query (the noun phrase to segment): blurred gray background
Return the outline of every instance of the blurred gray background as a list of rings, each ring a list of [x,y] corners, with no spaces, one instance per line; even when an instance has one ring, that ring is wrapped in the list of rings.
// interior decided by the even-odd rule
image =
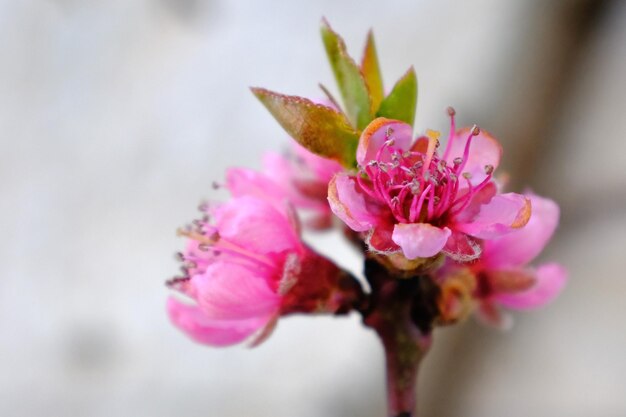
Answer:
[[[477,123],[493,132],[506,145],[502,169],[511,173],[516,191],[527,185],[562,204],[562,225],[543,258],[558,260],[571,269],[570,283],[560,300],[540,311],[516,315],[515,327],[507,334],[469,322],[435,332],[435,343],[419,380],[421,416],[626,416],[626,139],[623,126],[626,107],[626,1],[559,1],[331,1],[121,0],[99,1],[59,0],[4,1],[0,1],[0,266],[0,416],[166,416],[379,417],[385,414],[382,353],[374,334],[361,326],[357,315],[341,319],[294,317],[282,321],[274,335],[260,348],[214,349],[193,344],[169,324],[163,306],[168,292],[162,282],[178,271],[172,254],[184,244],[173,231],[194,216],[197,202],[213,195],[210,186],[229,165],[259,167],[262,151],[283,149],[288,138],[246,88],[253,84],[292,94],[318,96],[317,81],[334,87],[317,30],[322,15],[345,37],[350,51],[359,56],[368,27],[374,27],[387,88],[413,63],[420,79],[417,128],[447,129],[444,107],[454,104],[461,124]],[[330,235],[308,237],[342,264],[358,272],[359,261]]]

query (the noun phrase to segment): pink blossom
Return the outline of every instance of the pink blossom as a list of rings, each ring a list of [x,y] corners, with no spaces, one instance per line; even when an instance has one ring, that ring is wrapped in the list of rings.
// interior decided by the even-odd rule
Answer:
[[[531,206],[528,199],[516,193],[499,194],[491,176],[499,163],[502,151],[499,143],[489,134],[476,128],[455,130],[454,112],[450,110],[451,128],[447,146],[442,155],[438,154],[439,132],[430,131],[413,142],[411,126],[403,122],[381,118],[376,119],[365,129],[360,138],[357,151],[358,173],[341,172],[335,175],[329,184],[328,197],[332,211],[353,230],[364,234],[370,251],[387,255],[402,254],[408,260],[433,257],[442,252],[459,261],[468,261],[478,258],[480,251],[479,239],[490,239],[504,235],[525,225],[530,216]]]
[[[315,155],[296,143],[292,141],[292,150],[286,154],[282,154],[270,152],[264,155],[262,173],[243,168],[230,168],[227,173],[227,184],[235,196],[252,194],[265,198],[269,197],[274,200],[288,200],[298,209],[309,215],[306,219],[306,225],[315,229],[322,229],[332,226],[332,213],[327,200],[328,183],[335,174],[343,169],[338,162]]]
[[[497,239],[484,241],[483,252],[479,260],[470,265],[448,265],[438,274],[444,277],[443,281],[444,295],[451,285],[457,289],[463,277],[473,277],[472,281],[465,280],[465,286],[469,296],[478,301],[478,315],[483,321],[505,328],[510,320],[501,314],[499,307],[522,310],[540,307],[550,302],[560,293],[567,279],[567,271],[558,263],[546,263],[535,268],[527,266],[543,249],[552,236],[558,224],[559,216],[559,208],[554,201],[531,194],[527,194],[533,208],[532,216],[526,226]],[[454,303],[454,297],[444,297],[448,306],[442,310],[450,312],[450,303]]]
[[[331,262],[315,253],[300,240],[296,219],[289,205],[281,204],[255,196],[243,195],[215,207],[202,207],[207,214],[203,219],[194,221],[195,227],[179,232],[190,239],[186,251],[182,254],[184,277],[173,279],[169,284],[194,302],[189,304],[172,297],[168,300],[167,310],[173,323],[199,343],[217,346],[231,345],[255,336],[257,343],[270,333],[279,316],[297,312],[335,312],[347,303],[348,292],[339,292],[339,282],[344,276],[341,270]]]
[[[529,198],[533,207],[533,213],[527,225],[515,232],[497,239],[485,241],[483,255],[477,264],[472,267],[478,278],[478,287],[475,295],[481,302],[480,311],[483,318],[496,323],[501,321],[495,305],[513,309],[524,310],[540,307],[552,301],[561,291],[567,281],[567,272],[564,267],[556,263],[543,264],[535,268],[526,266],[543,250],[555,231],[559,220],[559,207],[554,201],[529,193]]]

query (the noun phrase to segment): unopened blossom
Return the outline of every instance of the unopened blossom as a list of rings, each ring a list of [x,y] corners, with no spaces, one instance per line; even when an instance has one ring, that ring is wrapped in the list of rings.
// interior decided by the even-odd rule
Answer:
[[[266,153],[263,158],[263,168],[261,172],[243,168],[232,168],[227,171],[227,183],[229,188],[235,196],[252,194],[264,198],[270,197],[274,200],[289,200],[295,208],[307,215],[305,225],[315,229],[323,229],[332,225],[332,212],[327,200],[327,194],[328,184],[334,175],[343,169],[338,162],[315,155],[293,141],[291,148],[286,154],[271,152]]]
[[[527,265],[541,252],[552,236],[558,224],[559,218],[559,207],[554,201],[532,194],[527,194],[533,208],[532,215],[527,225],[511,233],[499,238],[484,241],[482,256],[477,261],[468,265],[455,264],[451,262],[438,272],[442,284],[441,309],[445,320],[453,321],[463,315],[470,304],[477,303],[477,314],[484,321],[505,328],[509,321],[507,316],[501,315],[500,306],[510,309],[523,310],[540,307],[550,302],[560,293],[567,279],[567,271],[558,263],[546,263],[535,268]]]
[[[358,173],[337,173],[329,185],[329,201],[333,212],[353,230],[364,234],[370,251],[388,256],[402,254],[404,259],[411,260],[434,257],[442,252],[459,261],[475,260],[480,254],[479,239],[492,239],[524,226],[530,217],[531,205],[528,199],[518,193],[499,194],[492,177],[501,157],[501,146],[492,136],[476,127],[455,130],[454,111],[450,109],[451,127],[447,145],[443,152],[439,153],[439,132],[430,131],[413,142],[411,126],[403,122],[381,118],[376,119],[365,129],[360,138],[357,151]]]
[[[205,218],[195,221],[192,227],[179,232],[190,239],[186,251],[180,254],[185,275],[171,281],[170,285],[189,298],[190,304],[172,296],[168,301],[168,312],[174,324],[198,342],[215,346],[231,345],[253,337],[256,344],[268,335],[280,316],[291,313],[339,312],[349,307],[356,289],[348,278],[335,264],[314,252],[300,240],[297,219],[290,206],[255,196],[244,195],[214,207],[201,207],[206,213]]]

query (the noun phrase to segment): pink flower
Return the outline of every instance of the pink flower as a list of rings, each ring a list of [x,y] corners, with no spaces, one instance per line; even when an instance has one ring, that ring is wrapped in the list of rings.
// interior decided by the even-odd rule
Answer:
[[[329,184],[328,197],[332,211],[355,231],[364,233],[371,251],[388,255],[402,253],[407,260],[433,257],[442,252],[458,261],[468,261],[478,258],[480,251],[479,239],[492,239],[524,226],[530,217],[531,203],[523,196],[515,193],[499,194],[491,176],[499,163],[502,151],[499,143],[487,133],[476,128],[455,130],[454,113],[451,109],[451,128],[447,146],[442,155],[438,154],[439,132],[430,131],[413,142],[411,125],[398,121],[381,118],[374,120],[361,135],[357,151],[358,173],[352,174],[343,172],[335,175]]]
[[[266,153],[263,159],[263,169],[262,173],[243,168],[230,168],[227,173],[227,184],[235,196],[242,195],[255,195],[276,200],[289,200],[296,208],[305,212],[310,215],[305,224],[313,229],[323,229],[332,226],[332,213],[327,200],[328,183],[334,175],[343,169],[338,162],[315,155],[293,141],[292,151],[284,155],[276,153]]]
[[[551,200],[528,193],[533,209],[533,213],[527,225],[505,236],[484,242],[482,255],[478,261],[468,266],[454,265],[445,267],[440,274],[443,278],[443,296],[448,316],[454,316],[452,304],[460,304],[453,294],[446,294],[450,288],[457,289],[456,296],[464,292],[462,280],[470,297],[478,301],[478,315],[484,321],[505,328],[509,321],[506,316],[501,315],[499,307],[522,310],[540,307],[550,302],[560,293],[567,279],[567,271],[558,263],[547,263],[535,268],[527,266],[543,249],[552,236],[558,224],[559,216],[559,209],[556,203]]]
[[[567,272],[560,264],[554,263],[543,264],[534,269],[526,266],[541,252],[552,236],[558,224],[559,218],[559,207],[554,201],[529,193],[529,198],[533,207],[533,213],[527,225],[513,233],[494,240],[485,241],[483,255],[477,264],[472,267],[478,278],[478,287],[475,295],[481,302],[480,310],[482,317],[497,323],[499,319],[495,305],[513,309],[524,310],[540,307],[552,301],[561,291],[567,281]]]
[[[179,232],[190,239],[185,253],[180,255],[184,263],[185,276],[170,281],[170,285],[194,301],[191,305],[172,297],[168,300],[167,309],[173,323],[196,341],[213,346],[224,346],[234,344],[255,336],[257,344],[267,336],[281,315],[298,312],[335,312],[349,305],[352,288],[339,290],[339,285],[344,283],[345,275],[337,266],[314,252],[300,240],[296,219],[289,205],[275,203],[253,196],[241,196],[213,208],[203,207],[212,216],[194,221],[195,228]]]

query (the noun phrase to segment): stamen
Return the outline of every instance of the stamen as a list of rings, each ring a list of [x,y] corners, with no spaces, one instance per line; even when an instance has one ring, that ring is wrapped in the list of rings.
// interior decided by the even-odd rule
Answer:
[[[474,194],[474,190],[472,185],[469,179],[465,178],[467,183],[468,187],[467,193],[452,204],[452,209],[450,215],[453,216],[459,213],[465,209],[469,204]],[[454,208],[458,203],[459,207]]]
[[[432,184],[429,184],[424,190],[418,199],[414,199],[411,206],[410,213],[410,220],[412,223],[417,221],[421,212],[422,206],[426,196],[432,187]]]
[[[427,215],[427,219],[430,220],[432,219],[432,215],[434,214],[434,199],[435,187],[432,187],[430,190],[428,204]]]
[[[450,127],[448,139],[445,150],[442,158],[446,161],[452,148],[452,144],[454,140],[456,131],[455,116],[456,112],[453,107],[448,107],[447,112],[450,118]]]
[[[186,276],[182,276],[184,277],[175,277],[165,282],[166,286],[172,289],[178,290],[182,290],[184,286],[190,279],[190,277]]]
[[[476,125],[475,125],[470,129],[470,133],[468,136],[464,150],[464,152],[462,158],[462,163],[458,166],[456,170],[457,174],[462,171],[464,167],[468,160],[470,147],[471,145],[472,139],[480,133],[480,128]]]

